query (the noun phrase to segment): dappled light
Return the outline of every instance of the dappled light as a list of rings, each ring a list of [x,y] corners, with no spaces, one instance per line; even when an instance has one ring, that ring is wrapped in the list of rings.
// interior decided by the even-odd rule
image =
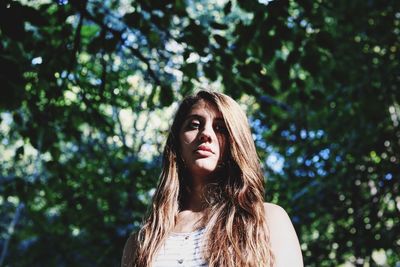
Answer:
[[[266,190],[265,200],[283,206],[291,218],[300,240],[305,266],[400,266],[400,127],[399,51],[400,47],[400,1],[293,1],[229,1],[225,0],[183,1],[108,1],[88,0],[33,1],[5,0],[0,5],[0,266],[119,266],[123,245],[130,233],[138,230],[151,202],[161,171],[162,153],[178,102],[185,96],[201,88],[208,88],[228,94],[238,101],[248,117],[265,176]]]

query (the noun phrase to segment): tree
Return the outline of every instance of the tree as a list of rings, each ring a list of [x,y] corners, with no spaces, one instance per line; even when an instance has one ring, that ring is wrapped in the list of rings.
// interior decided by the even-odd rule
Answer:
[[[227,1],[223,3],[208,1],[85,1],[32,2],[7,0],[0,3],[0,35],[1,129],[0,202],[2,206],[0,220],[2,232],[0,266],[118,266],[123,245],[129,233],[138,228],[155,186],[160,168],[160,153],[176,101],[206,82],[211,82],[246,105],[267,179],[267,199],[284,207],[291,216],[300,237],[306,266],[337,266],[346,262],[356,265],[394,265],[399,263],[399,160],[400,114],[398,82],[399,30],[398,1],[258,1]]]

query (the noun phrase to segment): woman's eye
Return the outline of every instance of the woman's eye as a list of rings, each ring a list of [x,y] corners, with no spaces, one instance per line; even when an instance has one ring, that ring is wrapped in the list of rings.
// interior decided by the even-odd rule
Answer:
[[[190,129],[198,129],[200,126],[200,122],[196,121],[191,121],[188,126],[189,126]]]
[[[216,125],[215,128],[216,131],[222,133],[227,133],[227,129],[225,125]]]

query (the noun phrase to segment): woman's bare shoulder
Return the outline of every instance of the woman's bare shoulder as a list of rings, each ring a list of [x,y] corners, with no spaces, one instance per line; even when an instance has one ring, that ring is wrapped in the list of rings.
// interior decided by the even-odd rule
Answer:
[[[264,208],[266,212],[266,215],[279,214],[284,215],[282,214],[287,212],[280,206],[276,204],[265,202],[264,203]]]
[[[123,252],[121,263],[121,267],[129,267],[133,266],[134,257],[137,247],[138,243],[137,238],[137,233],[132,233],[127,240],[124,247]]]
[[[283,208],[278,205],[270,203],[264,203],[264,207],[266,216],[266,219],[270,234],[271,247],[275,257],[275,266],[278,267],[289,266],[298,267],[303,266],[302,256],[299,241],[296,233],[292,223],[287,212]],[[289,258],[288,255],[292,255]]]

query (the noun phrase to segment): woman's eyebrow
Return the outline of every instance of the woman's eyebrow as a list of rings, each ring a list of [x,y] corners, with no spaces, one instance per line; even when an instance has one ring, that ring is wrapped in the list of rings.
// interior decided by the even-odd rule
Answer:
[[[202,119],[203,117],[203,116],[196,114],[192,114],[188,115],[185,119],[186,120],[194,118],[198,119]]]
[[[184,121],[186,121],[192,119],[199,119],[203,120],[204,118],[204,116],[197,114],[191,114],[187,116]],[[225,120],[222,118],[224,117],[218,117],[214,118],[214,121],[223,122],[224,124]]]

